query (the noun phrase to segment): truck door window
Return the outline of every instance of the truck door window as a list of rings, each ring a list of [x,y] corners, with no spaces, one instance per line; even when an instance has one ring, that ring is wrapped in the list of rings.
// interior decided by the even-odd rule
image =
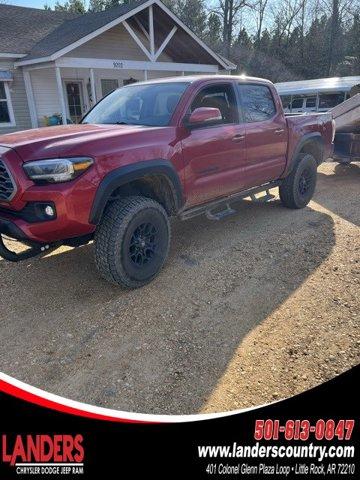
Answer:
[[[241,95],[242,107],[245,120],[247,123],[254,122],[258,122],[268,120],[274,116],[276,112],[276,109],[271,91],[267,86],[251,84],[246,85],[240,84],[239,87]]]
[[[196,96],[190,107],[190,114],[197,108],[204,107],[209,107],[218,108],[220,111],[223,118],[215,124],[228,124],[237,122],[237,106],[234,92],[231,84],[225,85],[212,85],[201,90]]]
[[[290,106],[291,100],[291,96],[285,95],[281,95],[283,96],[280,96],[282,102],[283,108],[284,109],[290,109],[291,105]]]

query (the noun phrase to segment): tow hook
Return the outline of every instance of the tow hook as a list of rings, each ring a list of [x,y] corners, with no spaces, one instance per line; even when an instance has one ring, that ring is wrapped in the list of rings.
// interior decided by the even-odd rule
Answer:
[[[60,245],[56,244],[31,244],[29,249],[23,252],[17,253],[10,250],[5,246],[3,239],[0,233],[0,256],[6,260],[12,262],[17,262],[25,260],[32,258],[53,248],[56,248]]]

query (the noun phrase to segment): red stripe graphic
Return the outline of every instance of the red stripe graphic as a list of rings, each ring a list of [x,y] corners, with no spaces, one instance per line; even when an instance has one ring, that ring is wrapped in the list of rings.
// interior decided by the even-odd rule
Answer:
[[[34,394],[11,384],[1,379],[0,380],[0,391],[30,403],[38,405],[42,407],[68,414],[78,416],[99,420],[116,422],[138,424],[149,424],[160,423],[142,420],[135,420],[115,417],[108,415],[104,415],[79,409],[50,400]]]

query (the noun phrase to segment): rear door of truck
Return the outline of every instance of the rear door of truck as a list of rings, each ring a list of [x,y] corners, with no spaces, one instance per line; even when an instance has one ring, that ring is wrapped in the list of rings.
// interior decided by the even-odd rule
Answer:
[[[288,135],[287,126],[280,99],[275,90],[273,91],[271,87],[265,84],[257,83],[247,83],[239,82],[237,85],[240,97],[241,107],[240,113],[245,124],[246,144],[246,160],[243,174],[247,187],[257,186],[280,177],[285,168],[287,159],[287,149]]]

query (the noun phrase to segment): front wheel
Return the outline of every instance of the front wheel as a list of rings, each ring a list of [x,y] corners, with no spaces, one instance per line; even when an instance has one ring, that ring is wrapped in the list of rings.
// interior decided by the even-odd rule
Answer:
[[[317,177],[317,164],[315,158],[310,154],[300,154],[297,162],[290,174],[285,179],[279,189],[280,198],[284,206],[294,209],[304,208],[309,203],[313,196],[315,189]]]
[[[170,224],[166,211],[157,201],[141,196],[132,196],[112,202],[106,209],[95,235],[95,260],[98,270],[104,278],[112,283],[129,288],[137,288],[149,283],[160,271],[167,257],[170,243]]]

